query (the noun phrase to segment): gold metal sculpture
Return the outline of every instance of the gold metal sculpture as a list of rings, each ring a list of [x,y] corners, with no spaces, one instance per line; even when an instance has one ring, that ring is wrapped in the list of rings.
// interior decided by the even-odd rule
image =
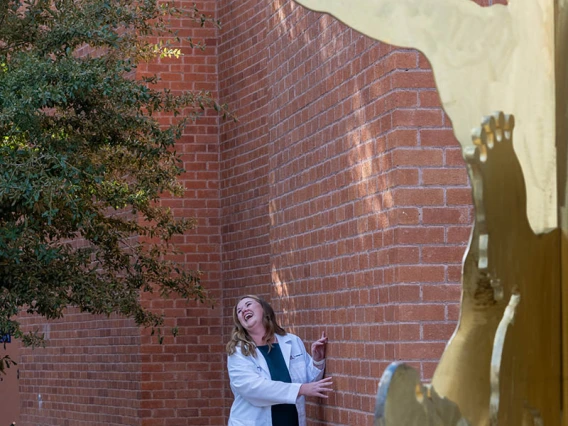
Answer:
[[[469,422],[463,418],[456,404],[446,398],[440,397],[432,387],[421,383],[418,373],[413,368],[401,363],[392,363],[386,370],[381,379],[377,396],[375,412],[375,426],[471,426]]]
[[[474,145],[463,150],[471,181],[475,210],[475,221],[470,244],[463,266],[461,311],[458,329],[448,345],[436,370],[432,384],[443,395],[457,403],[461,411],[472,425],[522,425],[527,412],[536,413],[545,420],[547,425],[560,425],[561,399],[560,364],[560,264],[558,232],[536,235],[530,228],[525,212],[525,191],[521,168],[512,149],[513,118],[498,113],[485,119],[482,124],[473,134]]]
[[[497,113],[487,117],[473,133],[473,145],[463,150],[471,180],[476,215],[470,243],[463,267],[463,288],[459,326],[449,343],[436,370],[429,392],[436,397],[424,398],[419,391],[422,406],[427,403],[434,408],[425,411],[431,424],[447,426],[466,425],[518,425],[522,426],[559,425],[561,412],[560,347],[560,312],[558,308],[560,296],[560,257],[558,232],[537,235],[530,228],[524,209],[526,201],[522,172],[512,147],[513,117]],[[408,416],[409,411],[402,409],[396,415],[393,407],[416,405],[416,396],[399,392],[396,397],[390,396],[393,413],[383,409],[377,418],[377,426],[415,424],[400,416]],[[396,386],[409,390],[410,382],[407,371]],[[395,390],[378,390],[386,395]],[[391,378],[387,385],[394,388]],[[435,392],[448,399],[439,398]]]
[[[401,46],[417,48],[430,60],[443,106],[451,119],[466,162],[473,192],[475,220],[470,243],[463,266],[461,307],[459,324],[442,357],[430,385],[422,385],[412,368],[398,364],[392,364],[380,380],[375,425],[508,426],[568,425],[568,389],[564,371],[568,370],[568,335],[562,325],[568,318],[568,262],[567,258],[568,222],[566,218],[568,137],[566,92],[568,88],[564,40],[568,41],[568,0],[509,0],[508,6],[498,5],[483,8],[468,0],[295,0],[309,9],[329,13],[353,28],[375,39]],[[492,111],[505,111],[492,114],[478,121]]]

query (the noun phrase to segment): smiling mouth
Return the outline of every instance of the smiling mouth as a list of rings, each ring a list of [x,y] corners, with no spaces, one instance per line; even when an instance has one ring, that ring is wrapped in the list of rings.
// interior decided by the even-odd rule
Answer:
[[[244,317],[245,321],[248,321],[251,317],[252,319],[253,314],[251,313],[246,313]]]

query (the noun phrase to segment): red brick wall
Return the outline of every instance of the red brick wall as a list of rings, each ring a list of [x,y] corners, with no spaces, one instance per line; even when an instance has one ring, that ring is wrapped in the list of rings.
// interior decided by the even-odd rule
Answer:
[[[71,426],[76,425],[139,425],[140,373],[140,331],[131,321],[116,318],[96,317],[70,310],[65,319],[44,324],[33,318],[22,318],[22,324],[29,329],[44,332],[46,339],[46,348],[22,348],[19,361],[21,412],[19,425]]]
[[[223,0],[218,2],[218,15],[223,24],[220,35],[219,54],[219,85],[221,98],[229,104],[239,117],[239,123],[222,123],[220,130],[221,172],[222,240],[223,255],[222,259],[224,331],[223,338],[227,342],[230,329],[232,308],[237,297],[244,294],[259,294],[269,298],[271,291],[269,194],[269,132],[267,124],[268,111],[270,102],[267,75],[267,32],[268,8],[265,1],[257,0],[238,1]],[[225,394],[225,406],[224,415],[228,416],[232,395],[227,383]]]
[[[146,301],[152,309],[166,316],[165,338],[162,345],[146,331],[142,338],[141,356],[142,374],[141,426],[223,425],[222,410],[225,377],[222,367],[223,342],[221,324],[221,232],[220,221],[218,116],[209,112],[193,125],[188,126],[176,149],[181,153],[186,173],[180,178],[186,189],[183,199],[164,199],[163,203],[171,207],[178,217],[195,217],[198,221],[197,228],[175,241],[177,248],[185,254],[180,259],[190,267],[204,272],[202,283],[217,301],[215,309],[181,300],[163,300],[158,297]],[[163,79],[163,86],[175,92],[185,90],[206,90],[217,96],[217,70],[218,62],[217,29],[209,25],[201,28],[184,20],[174,21],[172,27],[182,39],[190,35],[195,40],[204,40],[207,46],[206,50],[191,49],[186,42],[181,44],[182,58],[163,59],[152,65],[149,71],[157,73]],[[216,12],[216,1],[183,1],[183,5],[189,7],[195,3],[200,12],[213,16]],[[170,331],[172,327],[177,327],[178,333],[175,338]]]
[[[148,330],[140,330],[130,322],[116,319],[106,321],[72,313],[63,321],[51,324],[47,349],[23,350],[21,365],[22,425],[80,425],[85,426],[116,425],[167,426],[225,424],[221,407],[224,403],[225,379],[223,368],[223,340],[221,324],[221,233],[220,222],[218,118],[216,114],[208,114],[195,124],[188,127],[176,148],[182,155],[186,172],[181,178],[186,190],[184,198],[162,200],[178,217],[195,217],[199,220],[197,229],[174,241],[183,254],[178,258],[191,268],[203,271],[203,284],[217,301],[215,309],[175,299],[161,300],[158,296],[145,298],[144,303],[155,311],[165,315],[166,321],[164,342],[161,346]],[[156,73],[162,79],[161,86],[175,91],[188,90],[207,90],[217,97],[217,29],[210,26],[202,28],[185,20],[174,20],[172,26],[181,37],[192,36],[196,40],[205,40],[208,47],[205,51],[191,50],[185,41],[180,47],[185,56],[179,59],[163,59],[138,69],[139,75]],[[215,16],[216,1],[183,1],[185,7],[197,3],[199,11]],[[40,322],[26,319],[30,327],[43,327]],[[178,336],[173,337],[170,330],[178,327]],[[41,410],[38,403],[38,394],[42,395]],[[168,123],[170,119],[163,116],[162,123]]]
[[[269,158],[267,112],[269,105],[266,60],[267,12],[264,2],[256,0],[234,1],[219,1],[219,18],[224,24],[221,33],[219,49],[219,73],[221,98],[229,104],[239,118],[239,123],[224,122],[220,128],[221,168],[221,188],[224,297],[233,298],[248,290],[264,294],[269,292],[270,273],[269,252],[269,180]],[[230,311],[232,300],[226,306],[226,314]]]
[[[24,353],[22,367],[23,425],[60,424],[209,425],[225,425],[232,398],[228,385],[223,348],[231,328],[231,311],[237,297],[248,292],[263,295],[272,302],[284,326],[310,343],[325,329],[329,337],[328,374],[334,376],[336,392],[324,403],[312,399],[307,410],[312,424],[343,425],[371,424],[378,381],[385,367],[393,360],[406,360],[418,368],[425,380],[429,377],[457,320],[460,264],[471,223],[470,191],[458,146],[452,135],[449,121],[441,109],[428,62],[415,50],[398,49],[367,39],[326,16],[309,12],[291,1],[211,0],[198,2],[199,9],[215,14],[224,22],[222,30],[190,29],[186,22],[176,22],[183,34],[207,38],[208,50],[186,54],[182,60],[166,59],[138,71],[158,73],[171,90],[208,89],[230,104],[239,117],[239,123],[221,122],[211,115],[190,126],[178,146],[188,171],[182,178],[187,191],[183,200],[164,200],[178,215],[198,217],[199,228],[175,241],[188,265],[204,272],[203,283],[217,300],[214,310],[178,300],[144,299],[148,306],[166,315],[167,331],[178,326],[177,338],[167,333],[163,346],[128,323],[96,320],[72,315],[67,321],[51,325],[52,342],[46,350]],[[90,345],[105,353],[96,359],[116,368],[118,393],[99,403],[109,391],[104,370],[96,370],[84,350]],[[70,338],[79,325],[87,330],[78,338]],[[45,395],[40,414],[36,396]],[[76,380],[87,369],[77,393]],[[75,406],[63,405],[71,399]]]
[[[230,330],[230,313],[236,296],[252,292],[268,296],[286,327],[311,343],[325,329],[330,339],[328,373],[335,378],[336,393],[324,404],[311,403],[308,412],[315,424],[371,424],[378,379],[389,362],[400,359],[414,364],[428,380],[454,326],[458,311],[460,263],[470,231],[471,214],[469,189],[460,151],[438,99],[428,62],[415,50],[398,49],[368,40],[327,16],[310,13],[290,1],[236,3],[220,1],[220,17],[226,24],[221,33],[220,80],[221,94],[230,98],[240,117],[240,123],[221,126],[223,229],[223,281],[226,333]],[[228,391],[227,410],[232,397]]]

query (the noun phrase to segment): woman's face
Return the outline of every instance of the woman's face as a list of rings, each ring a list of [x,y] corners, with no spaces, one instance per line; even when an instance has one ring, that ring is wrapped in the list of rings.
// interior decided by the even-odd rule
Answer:
[[[237,305],[236,310],[237,317],[242,327],[249,331],[257,327],[264,329],[263,320],[264,313],[261,304],[257,300],[250,298],[246,297],[241,300]]]

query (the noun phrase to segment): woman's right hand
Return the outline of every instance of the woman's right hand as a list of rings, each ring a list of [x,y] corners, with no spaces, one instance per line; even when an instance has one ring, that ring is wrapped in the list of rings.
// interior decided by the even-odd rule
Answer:
[[[324,398],[328,398],[327,393],[332,391],[332,378],[328,377],[318,381],[309,383],[305,383],[301,385],[298,396],[312,396]]]

